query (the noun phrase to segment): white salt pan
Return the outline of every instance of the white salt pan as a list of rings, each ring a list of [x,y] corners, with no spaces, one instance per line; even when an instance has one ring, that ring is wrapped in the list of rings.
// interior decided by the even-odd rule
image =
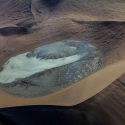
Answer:
[[[74,62],[80,59],[82,57],[79,55],[75,55],[67,57],[65,57],[57,59],[53,59],[43,60],[45,59],[41,60],[36,58],[37,57],[27,58],[26,55],[30,52],[22,54],[21,54],[17,56],[10,58],[3,66],[4,69],[0,72],[0,82],[3,83],[10,83],[14,81],[18,78],[25,78],[29,76],[38,72],[45,71],[43,70],[48,69],[61,66],[64,65]]]

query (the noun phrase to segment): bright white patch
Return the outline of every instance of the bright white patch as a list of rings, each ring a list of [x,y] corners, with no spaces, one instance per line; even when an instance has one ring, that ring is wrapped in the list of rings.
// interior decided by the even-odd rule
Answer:
[[[35,73],[43,71],[46,69],[48,69],[61,66],[64,65],[74,62],[80,59],[81,57],[80,55],[76,55],[62,58],[56,59],[41,60],[36,58],[37,57],[28,58],[25,56],[29,53],[23,53],[25,54],[21,54],[17,56],[10,58],[3,66],[4,70],[0,72],[0,82],[3,83],[8,83],[12,82],[18,78],[25,78]]]

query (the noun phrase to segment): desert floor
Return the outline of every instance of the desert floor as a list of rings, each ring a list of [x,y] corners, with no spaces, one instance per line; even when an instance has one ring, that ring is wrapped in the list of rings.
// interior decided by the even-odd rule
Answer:
[[[71,39],[85,41],[98,47],[104,54],[105,62],[104,60],[105,65],[102,69],[96,72],[82,80],[70,86],[65,89],[50,95],[45,96],[37,98],[22,98],[18,97],[8,94],[0,88],[0,122],[7,123],[7,122],[18,125],[33,125],[37,122],[43,125],[49,125],[47,124],[58,125],[124,125],[125,123],[125,54],[125,1],[123,0],[89,0],[91,1],[84,0],[80,0],[77,3],[76,0],[66,0],[62,2],[56,7],[51,11],[48,6],[44,7],[39,5],[38,1],[34,0],[15,0],[15,2],[12,0],[0,0],[0,67],[11,57],[25,52],[30,51],[39,46],[67,39]],[[41,10],[44,13],[41,16]],[[15,107],[17,106],[26,106],[24,107]],[[36,106],[30,106],[32,105],[38,105]]]
[[[45,105],[41,106],[42,105],[36,106],[28,106],[20,107],[4,108],[0,109],[0,121],[7,124],[10,123],[14,125],[22,125],[20,124],[27,125],[28,122],[28,124],[33,125],[37,122],[46,125],[60,125],[77,125],[124,125],[125,121],[125,98],[125,73],[113,82],[109,86],[99,93],[87,100],[77,105],[73,106],[66,107],[62,106],[49,106]]]

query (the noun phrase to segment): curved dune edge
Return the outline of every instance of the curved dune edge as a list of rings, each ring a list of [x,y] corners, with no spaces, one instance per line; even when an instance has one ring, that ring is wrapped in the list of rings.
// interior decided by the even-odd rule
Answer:
[[[68,106],[77,104],[84,101],[89,98],[96,94],[102,90],[106,87],[116,79],[122,75],[125,71],[125,60],[121,61],[120,61],[112,65],[110,65],[103,69],[91,75],[80,81],[65,89],[50,95],[44,96],[45,97],[32,98],[26,99],[28,98],[21,98],[11,95],[8,94],[2,90],[0,90],[0,100],[2,100],[0,103],[0,108],[7,107],[19,106],[30,105],[59,105]]]

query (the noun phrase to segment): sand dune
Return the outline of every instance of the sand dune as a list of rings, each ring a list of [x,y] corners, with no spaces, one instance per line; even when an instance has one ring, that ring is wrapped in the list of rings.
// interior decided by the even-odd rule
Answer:
[[[125,60],[109,66],[93,74],[78,82],[65,89],[55,93],[46,96],[34,98],[22,98],[18,97],[8,94],[2,90],[0,92],[0,98],[2,101],[0,104],[0,106],[1,108],[6,107],[18,106],[25,105],[60,105],[69,106],[77,104],[82,102],[87,99],[96,94],[102,90],[110,84],[117,78],[121,76],[124,72],[124,70],[125,64],[124,66],[125,61]],[[3,100],[4,97],[5,99]]]
[[[124,101],[125,96],[124,92],[125,90],[124,85],[125,87],[125,81],[124,83],[125,78],[125,74],[124,74],[102,91],[89,99],[77,105],[73,106],[66,107],[62,106],[46,106],[48,105],[30,106],[20,107],[4,108],[0,109],[0,115],[1,115],[0,119],[0,123],[2,122],[8,124],[12,123],[15,124],[23,123],[23,125],[27,125],[27,121],[29,125],[33,125],[37,122],[41,123],[45,125],[49,124],[49,125],[53,124],[68,125],[76,125],[74,124],[81,125],[95,125],[95,124],[99,125],[103,124],[110,125],[124,125],[125,121],[124,117],[125,107],[125,99]],[[30,118],[33,117],[33,119]],[[37,117],[40,116],[42,117]]]
[[[31,120],[36,120],[35,124],[38,122],[45,125],[47,124],[62,125],[110,125],[125,125],[125,53],[125,0],[51,0],[53,1],[47,0],[0,0],[0,71],[3,71],[3,64],[12,57],[31,51],[38,47],[48,44],[65,40],[83,41],[97,47],[99,52],[103,55],[103,60],[99,60],[97,64],[98,68],[92,72],[92,74],[66,88],[62,87],[60,91],[55,91],[49,95],[33,98],[29,98],[19,97],[8,93],[0,87],[0,123],[9,121],[9,125],[14,120],[13,124],[20,123],[24,125],[28,122],[27,118],[29,118],[29,124],[34,124]],[[33,105],[41,105],[33,108],[29,107]],[[16,110],[16,106],[27,106],[23,110],[23,107],[18,107]],[[50,48],[48,52],[55,49]],[[73,61],[78,59],[73,57]],[[33,72],[35,67],[31,67]],[[31,53],[38,57],[35,53]],[[21,83],[23,87],[24,81]],[[63,64],[63,61],[58,63]],[[4,79],[0,79],[1,82]],[[7,107],[13,107],[8,109]],[[50,91],[51,87],[49,87]]]
[[[117,78],[125,72],[124,68],[125,50],[125,41],[124,43],[125,35],[125,21],[124,23],[125,17],[124,18],[125,10],[125,4],[124,0],[116,1],[118,0],[99,0],[94,1],[92,0],[88,1],[84,0],[78,0],[80,1],[72,0],[58,1],[58,3],[53,3],[50,8],[50,4],[33,0],[8,0],[0,0],[1,4],[0,5],[0,66],[2,66],[6,61],[12,57],[32,50],[37,47],[55,42],[62,40],[76,40],[85,41],[97,47],[103,54],[105,59],[104,61],[100,60],[99,65],[100,70],[80,81],[65,89],[47,96],[38,98],[30,99],[20,98],[10,95],[5,92],[1,90],[0,99],[6,98],[6,100],[0,102],[0,107],[5,107],[19,105],[45,104],[64,105],[74,105],[79,103],[89,98],[99,92],[106,87]]]

